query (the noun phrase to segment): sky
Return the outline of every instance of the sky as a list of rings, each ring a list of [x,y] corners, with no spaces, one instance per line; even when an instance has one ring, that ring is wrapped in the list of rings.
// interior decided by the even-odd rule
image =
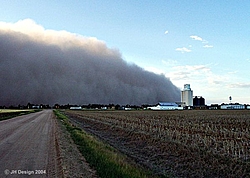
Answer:
[[[241,0],[237,1],[231,0],[224,1],[206,0],[200,1],[196,0],[184,1],[159,0],[157,1],[141,0],[133,1],[129,0],[121,1],[108,0],[104,1],[100,0],[82,1],[78,0],[74,1],[65,0],[57,1],[52,0],[34,1],[28,0],[24,2],[13,0],[1,1],[0,12],[0,22],[15,23],[20,20],[27,19],[31,19],[45,28],[45,29],[62,30],[88,37],[93,37],[105,42],[108,47],[118,50],[121,54],[123,59],[129,63],[133,63],[147,70],[164,75],[172,81],[179,89],[183,89],[184,84],[190,84],[193,91],[194,96],[202,96],[206,99],[206,104],[229,102],[229,96],[232,96],[232,102],[238,102],[244,104],[250,104],[250,98],[249,90],[250,86],[249,72],[250,64],[250,4],[248,0]]]

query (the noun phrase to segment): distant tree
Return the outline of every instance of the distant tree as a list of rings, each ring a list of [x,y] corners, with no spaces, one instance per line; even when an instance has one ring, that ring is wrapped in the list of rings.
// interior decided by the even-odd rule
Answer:
[[[60,105],[59,104],[55,104],[53,108],[55,109],[59,109],[60,107]]]
[[[117,111],[120,107],[120,105],[118,103],[116,106],[115,104],[115,108]]]

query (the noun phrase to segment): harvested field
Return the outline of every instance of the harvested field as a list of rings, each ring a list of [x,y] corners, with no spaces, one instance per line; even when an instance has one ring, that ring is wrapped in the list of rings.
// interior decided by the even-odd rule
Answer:
[[[25,110],[19,109],[0,109],[0,113],[10,113],[21,112],[25,112],[32,111],[34,110],[28,109],[23,109]]]
[[[0,109],[0,121],[3,120],[9,119],[17,116],[31,113],[39,111],[39,110],[30,109],[22,110],[6,109]]]
[[[205,110],[203,111],[64,111],[70,120],[88,132],[103,140],[127,155],[141,165],[160,175],[169,175],[175,177],[250,177],[250,111],[245,110],[237,111],[230,110],[228,111],[217,110],[215,111]]]

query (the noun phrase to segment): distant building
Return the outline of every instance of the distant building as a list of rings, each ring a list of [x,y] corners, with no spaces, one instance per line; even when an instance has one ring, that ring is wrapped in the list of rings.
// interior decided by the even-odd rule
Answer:
[[[181,91],[181,102],[182,102],[184,107],[188,107],[193,106],[193,92],[190,87],[190,84],[185,84],[184,87],[183,91]]]
[[[220,107],[220,109],[227,109],[236,110],[240,110],[245,109],[245,105],[237,103],[232,103],[228,104],[222,104]]]
[[[193,99],[193,106],[205,106],[205,99],[201,96],[195,96]]]
[[[34,105],[33,104],[32,109],[40,109],[40,106],[38,105]]]
[[[210,104],[212,105],[208,107],[208,109],[212,110],[216,110],[221,108],[220,107],[219,104]]]
[[[82,110],[82,107],[80,106],[74,106],[70,107],[70,110]]]
[[[205,99],[201,96],[195,96],[193,99],[193,109],[207,109],[206,105],[205,104]]]
[[[183,110],[183,107],[182,107],[175,103],[167,103],[159,102],[156,106],[148,107],[147,108],[147,109],[154,110]]]

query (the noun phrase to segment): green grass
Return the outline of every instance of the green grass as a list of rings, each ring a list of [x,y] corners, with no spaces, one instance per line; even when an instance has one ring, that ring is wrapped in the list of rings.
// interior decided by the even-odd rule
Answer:
[[[81,129],[74,126],[68,121],[68,118],[57,110],[54,110],[54,112],[59,119],[64,121],[63,122],[75,143],[77,144],[80,151],[92,168],[93,167],[97,172],[97,175],[103,178],[139,178],[156,177],[150,172],[136,165],[130,161],[128,161],[127,157],[116,150],[110,146],[100,141],[96,138],[91,135],[87,134],[86,132]]]

